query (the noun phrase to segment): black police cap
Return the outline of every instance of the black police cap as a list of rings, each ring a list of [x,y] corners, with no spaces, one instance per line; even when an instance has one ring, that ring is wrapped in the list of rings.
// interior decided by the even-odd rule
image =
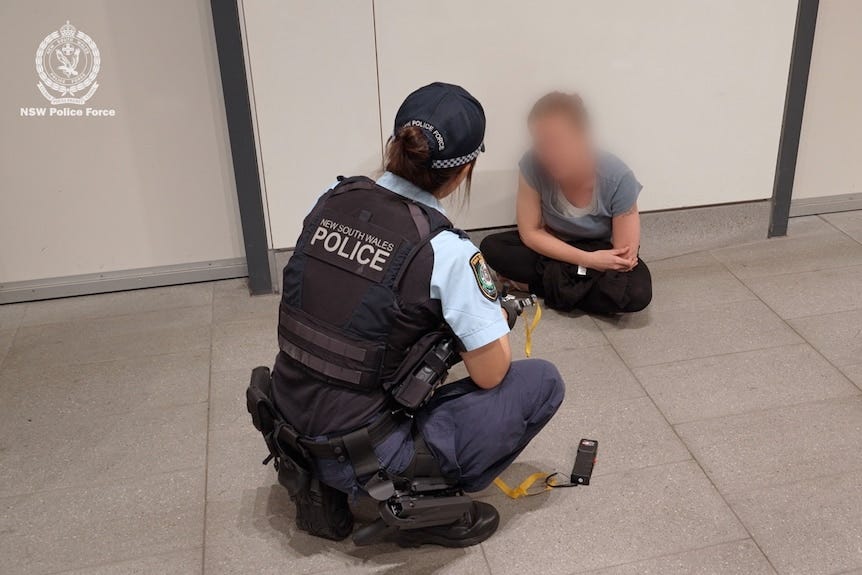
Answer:
[[[407,97],[396,114],[394,132],[408,125],[420,127],[428,142],[430,153],[430,167],[434,169],[457,167],[471,162],[484,150],[485,116],[482,106],[473,96],[462,87],[452,84],[436,82],[416,90]]]

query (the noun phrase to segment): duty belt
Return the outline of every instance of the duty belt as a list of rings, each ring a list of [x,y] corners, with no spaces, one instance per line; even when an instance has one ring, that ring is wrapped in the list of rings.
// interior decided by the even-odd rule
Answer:
[[[369,425],[349,433],[325,440],[316,440],[300,435],[288,423],[281,421],[276,434],[278,440],[293,446],[299,445],[310,457],[324,459],[335,459],[342,462],[362,444],[369,446],[377,446],[393,433],[405,420],[402,415],[386,412]],[[350,458],[355,464],[357,459],[363,459],[355,456]],[[357,468],[357,474],[362,475]],[[372,471],[378,471],[376,467]]]

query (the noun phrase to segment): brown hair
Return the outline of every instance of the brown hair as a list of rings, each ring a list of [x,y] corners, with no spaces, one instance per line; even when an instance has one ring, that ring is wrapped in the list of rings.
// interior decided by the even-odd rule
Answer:
[[[387,144],[385,162],[385,169],[409,181],[420,188],[429,192],[434,193],[458,176],[464,166],[458,166],[450,168],[432,169],[430,165],[430,153],[428,142],[420,128],[416,126],[404,126],[397,131]],[[465,197],[469,197],[473,168],[475,164],[473,160],[467,173],[465,181]]]
[[[580,96],[575,93],[566,93],[558,91],[553,91],[539,98],[530,110],[528,117],[528,124],[540,119],[552,115],[560,115],[565,117],[574,122],[577,126],[582,128],[587,126],[588,121],[588,117],[586,109]]]

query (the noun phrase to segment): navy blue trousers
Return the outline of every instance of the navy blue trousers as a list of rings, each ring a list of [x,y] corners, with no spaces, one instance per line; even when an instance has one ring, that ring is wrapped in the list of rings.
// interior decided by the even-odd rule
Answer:
[[[459,486],[468,492],[480,491],[488,486],[507,468],[553,416],[563,401],[565,388],[562,378],[554,365],[540,358],[513,362],[502,383],[491,390],[481,389],[468,378],[446,385],[442,394],[417,413],[413,423],[406,422],[375,450],[381,465],[393,474],[398,474],[407,469],[414,456],[413,436],[414,424],[436,458],[441,469],[446,476],[457,480]],[[318,476],[324,483],[355,496],[362,492],[350,462],[340,463],[334,460],[317,460],[316,464]]]

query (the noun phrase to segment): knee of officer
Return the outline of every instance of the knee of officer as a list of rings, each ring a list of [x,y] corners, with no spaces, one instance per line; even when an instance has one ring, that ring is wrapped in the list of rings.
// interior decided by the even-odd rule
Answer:
[[[553,363],[543,359],[528,359],[514,362],[511,369],[516,369],[522,372],[523,377],[540,404],[552,406],[555,410],[562,402],[565,396],[565,383],[559,371]]]

